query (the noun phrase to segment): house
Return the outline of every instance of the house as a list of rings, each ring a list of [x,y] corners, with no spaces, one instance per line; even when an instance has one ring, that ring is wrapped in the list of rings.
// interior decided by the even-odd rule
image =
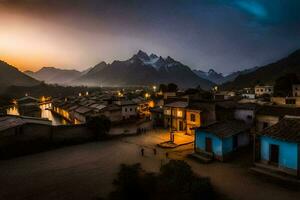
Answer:
[[[89,116],[90,115],[93,113],[93,109],[85,106],[82,106],[78,107],[76,110],[75,108],[74,114],[74,118],[78,120],[78,121],[82,123],[86,123],[87,119]]]
[[[272,95],[274,91],[274,90],[273,86],[263,85],[259,85],[255,86],[255,95],[258,97],[264,95]]]
[[[279,106],[275,106],[265,105],[260,107],[259,107],[256,113],[255,123],[256,125],[256,131],[259,132],[263,130],[264,129],[276,124],[277,123],[286,116],[300,116],[300,108],[287,107]]]
[[[23,116],[38,117],[42,116],[41,115],[41,110],[39,106],[39,99],[37,99],[33,97],[29,96],[25,96],[17,100],[17,103],[19,114]]]
[[[205,158],[214,159],[218,160],[223,161],[229,158],[232,152],[236,151],[240,147],[245,146],[249,144],[249,127],[243,121],[233,120],[226,121],[220,121],[204,127],[200,127],[196,129],[195,134],[195,138],[194,143],[195,153]]]
[[[219,91],[215,93],[214,94],[214,99],[217,100],[227,100],[232,98],[236,96],[235,93],[236,92],[230,91]]]
[[[252,103],[242,103],[244,104],[239,103],[238,105],[237,103],[234,113],[234,118],[237,120],[241,120],[245,122],[245,123],[250,125],[254,123],[255,119],[255,113],[258,106],[256,104]]]
[[[127,119],[135,117],[137,117],[137,103],[133,102],[135,101],[127,100],[122,100],[115,103],[120,106],[122,111],[122,117],[124,120]]]
[[[296,97],[300,97],[300,84],[295,84],[292,86],[293,96]]]
[[[287,97],[271,97],[271,102],[276,105],[286,106],[293,107],[300,107],[300,90],[299,92],[299,96]],[[297,95],[297,92],[296,93]]]
[[[164,125],[164,109],[162,107],[158,106],[156,107],[150,108],[151,117],[150,118],[152,122],[154,128],[155,127],[163,127]]]
[[[255,165],[261,169],[274,172],[283,172],[290,175],[298,176],[300,179],[300,118],[295,118],[285,117],[278,122],[274,125],[267,128],[256,134],[255,139],[255,151],[254,155],[255,161]]]
[[[165,128],[169,128],[173,131],[185,132],[186,130],[186,109],[188,106],[188,102],[180,101],[178,101],[164,105],[164,126]]]

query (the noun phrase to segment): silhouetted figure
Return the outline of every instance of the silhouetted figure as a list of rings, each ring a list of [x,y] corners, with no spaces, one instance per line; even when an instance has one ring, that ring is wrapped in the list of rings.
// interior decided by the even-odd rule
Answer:
[[[166,155],[166,158],[169,158],[169,153],[167,151],[165,155]]]
[[[141,155],[144,156],[144,148],[142,148],[141,151]]]
[[[154,147],[153,152],[155,156],[157,153],[157,151]]]

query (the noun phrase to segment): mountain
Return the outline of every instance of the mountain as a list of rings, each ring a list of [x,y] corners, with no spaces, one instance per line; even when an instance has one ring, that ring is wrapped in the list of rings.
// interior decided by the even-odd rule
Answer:
[[[217,84],[221,84],[223,83],[225,78],[222,74],[223,73],[218,73],[212,69],[211,69],[207,72],[206,72],[199,70],[193,70],[193,72],[197,75],[202,78],[210,81]]]
[[[5,62],[0,60],[0,88],[3,89],[9,86],[15,85],[16,86],[31,86],[38,85],[40,82],[29,76],[23,73],[16,68],[17,67],[12,66]]]
[[[81,76],[81,72],[74,70],[70,70],[60,69],[52,67],[44,67],[42,68],[36,72],[29,71],[25,71],[26,74],[38,80],[43,81],[47,83],[54,84],[59,84],[66,85],[70,83],[75,79]]]
[[[122,85],[131,86],[137,86],[154,84],[167,83],[173,82],[177,84],[181,87],[194,87],[200,85],[204,89],[210,89],[214,84],[207,80],[203,79],[199,77],[187,66],[177,61],[170,57],[163,58],[154,54],[149,55],[141,50],[136,54],[129,59],[124,61],[115,61],[109,64],[102,62],[97,65],[88,72],[77,79],[73,83],[75,84],[95,86],[124,86]]]
[[[247,87],[252,87],[259,83],[262,84],[274,84],[275,80],[280,77],[286,74],[290,73],[294,73],[298,75],[300,75],[300,49],[299,49],[286,57],[273,63],[257,68],[256,70],[246,74],[239,75],[235,80],[231,82],[225,83],[222,87],[226,89],[239,89]]]
[[[240,71],[234,72],[226,76],[225,77],[222,73],[218,73],[212,69],[211,69],[207,72],[205,72],[201,70],[193,70],[194,73],[198,75],[198,76],[202,78],[210,81],[217,84],[223,84],[227,82],[232,81],[237,77],[240,75],[249,73],[259,68],[257,67],[253,67],[255,68],[252,68]]]

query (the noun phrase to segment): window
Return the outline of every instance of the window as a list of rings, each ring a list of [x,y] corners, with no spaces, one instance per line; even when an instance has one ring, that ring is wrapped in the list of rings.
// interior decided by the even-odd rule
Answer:
[[[182,117],[182,111],[177,111],[177,117]]]
[[[132,110],[132,108],[130,108],[130,113]]]
[[[127,108],[125,108],[125,112],[127,112]]]
[[[296,104],[296,99],[286,99],[286,104],[292,105]]]
[[[195,119],[195,117],[196,119],[195,114],[191,114],[190,117],[191,121],[194,122],[197,120]]]

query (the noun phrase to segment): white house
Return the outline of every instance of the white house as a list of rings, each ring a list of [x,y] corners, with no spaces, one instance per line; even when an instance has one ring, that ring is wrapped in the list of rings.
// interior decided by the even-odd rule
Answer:
[[[123,119],[127,119],[132,117],[136,117],[137,115],[137,103],[134,102],[129,100],[124,100],[116,102],[117,105],[121,106],[122,117]]]
[[[258,85],[256,86],[255,87],[255,95],[257,96],[261,96],[266,94],[268,95],[272,95],[274,91],[274,90],[273,86],[269,86],[265,85],[261,86],[263,85]]]

